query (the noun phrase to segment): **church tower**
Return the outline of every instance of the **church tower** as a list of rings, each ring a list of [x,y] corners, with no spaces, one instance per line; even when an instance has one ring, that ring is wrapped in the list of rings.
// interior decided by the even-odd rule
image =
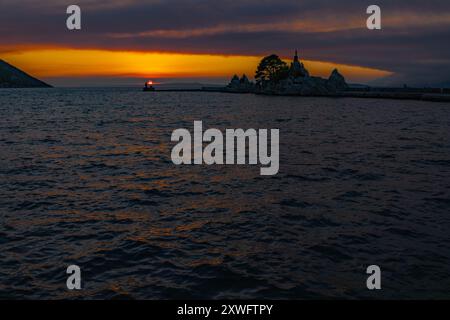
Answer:
[[[309,77],[309,73],[304,66],[303,63],[300,62],[298,55],[298,51],[296,48],[293,61],[291,64],[290,71],[290,75],[295,78],[300,77]]]

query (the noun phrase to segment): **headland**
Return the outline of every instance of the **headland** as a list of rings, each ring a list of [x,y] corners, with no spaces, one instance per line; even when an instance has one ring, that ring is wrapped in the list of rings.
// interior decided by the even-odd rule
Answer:
[[[52,87],[52,86],[44,82],[29,75],[23,71],[13,66],[2,60],[0,60],[0,88],[48,88]]]

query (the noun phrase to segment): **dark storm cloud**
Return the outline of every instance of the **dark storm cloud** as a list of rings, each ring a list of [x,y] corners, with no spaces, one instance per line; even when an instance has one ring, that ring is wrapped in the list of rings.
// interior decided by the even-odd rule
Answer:
[[[313,0],[233,0],[215,1],[211,0],[129,1],[91,1],[82,0],[78,2],[83,11],[83,30],[79,32],[68,32],[65,27],[65,10],[68,3],[64,1],[45,1],[23,0],[19,6],[16,1],[2,0],[0,18],[1,50],[11,50],[11,47],[23,45],[51,45],[78,48],[99,48],[117,50],[148,50],[199,53],[261,55],[274,52],[290,57],[294,48],[299,48],[306,59],[321,60],[385,69],[397,73],[389,81],[428,84],[450,82],[450,2],[446,0],[419,1],[415,0],[377,1],[382,9],[384,26],[382,31],[370,31],[365,28],[366,15],[365,10],[373,2],[361,0],[335,1]]]

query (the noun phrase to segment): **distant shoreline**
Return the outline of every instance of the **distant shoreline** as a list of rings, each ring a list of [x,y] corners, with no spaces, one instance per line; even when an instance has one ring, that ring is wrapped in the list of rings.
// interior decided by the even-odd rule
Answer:
[[[221,93],[244,94],[252,94],[263,95],[280,96],[313,97],[346,98],[344,97],[361,98],[392,99],[405,100],[413,100],[439,102],[450,102],[450,94],[441,93],[437,93],[421,92],[383,91],[355,91],[351,90],[329,95],[307,95],[285,94],[274,94],[252,93],[238,92],[227,90],[226,87],[205,87],[197,89],[155,89],[155,91],[149,91],[154,93],[157,92],[214,92]]]

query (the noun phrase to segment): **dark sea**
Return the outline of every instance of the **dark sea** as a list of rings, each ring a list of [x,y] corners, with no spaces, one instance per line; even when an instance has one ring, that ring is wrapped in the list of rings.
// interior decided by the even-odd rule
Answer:
[[[142,92],[138,89],[4,89],[0,94],[0,298],[23,299],[79,298],[84,299],[182,299],[255,298],[278,299],[356,298],[394,299],[450,298],[450,104],[416,101],[339,98],[276,97],[214,93]],[[181,128],[192,130],[194,120],[202,120],[204,128],[280,128],[280,172],[274,176],[260,176],[259,165],[175,166],[171,160],[171,131]],[[83,290],[70,292],[66,287],[66,268],[73,263],[81,268]],[[366,267],[377,264],[382,270],[382,290],[368,291]]]

